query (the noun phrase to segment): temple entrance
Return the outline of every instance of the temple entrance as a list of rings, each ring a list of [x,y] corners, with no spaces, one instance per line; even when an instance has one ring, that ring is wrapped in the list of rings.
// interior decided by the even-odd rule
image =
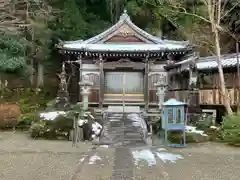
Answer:
[[[122,103],[123,99],[126,102],[142,102],[144,101],[143,86],[144,88],[143,77],[143,73],[141,72],[127,72],[129,71],[123,72],[112,72],[108,71],[110,72],[105,72],[105,88],[104,101],[118,102],[121,101]]]

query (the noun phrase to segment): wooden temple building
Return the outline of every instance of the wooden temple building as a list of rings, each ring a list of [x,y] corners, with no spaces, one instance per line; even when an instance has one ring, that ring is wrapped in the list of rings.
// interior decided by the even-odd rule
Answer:
[[[108,29],[98,35],[86,40],[70,41],[64,42],[58,45],[59,50],[65,61],[72,62],[77,62],[78,72],[76,76],[71,82],[69,90],[73,100],[80,101],[81,99],[80,91],[78,83],[86,74],[93,84],[89,98],[89,105],[98,108],[104,108],[110,105],[119,105],[123,104],[123,95],[125,105],[136,105],[149,112],[153,109],[158,107],[158,100],[155,84],[162,78],[164,78],[164,82],[168,87],[166,94],[166,98],[175,97],[176,99],[188,102],[195,106],[207,105],[211,106],[216,105],[222,105],[222,98],[218,89],[218,81],[216,57],[199,58],[194,51],[194,47],[187,41],[176,41],[163,39],[152,35],[141,29],[134,24],[125,11],[120,17],[118,22]],[[225,72],[226,82],[229,92],[232,104],[235,105],[238,100],[236,89],[237,82],[236,69],[237,59],[236,54],[222,56],[222,61]],[[195,88],[199,88],[190,99],[190,81],[195,81]]]

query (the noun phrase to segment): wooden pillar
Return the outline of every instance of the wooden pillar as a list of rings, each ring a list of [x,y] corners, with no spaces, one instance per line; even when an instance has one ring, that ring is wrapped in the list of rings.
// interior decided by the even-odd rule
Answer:
[[[79,64],[79,81],[78,79],[79,83],[82,81],[82,69],[83,71],[82,64],[82,58],[81,54],[78,58],[78,60],[77,60]],[[79,91],[77,92],[79,92],[79,96],[78,101],[81,101],[82,100],[81,93],[81,89],[79,84],[78,87]]]
[[[100,82],[99,97],[99,108],[102,108],[103,107],[104,93],[104,77],[103,64],[103,60],[101,54],[99,57],[99,64],[100,78]]]
[[[148,55],[145,60],[145,68],[144,83],[144,96],[145,104],[145,108],[146,112],[148,110],[149,102],[149,92],[148,83],[149,85],[148,81],[149,67],[149,62]]]

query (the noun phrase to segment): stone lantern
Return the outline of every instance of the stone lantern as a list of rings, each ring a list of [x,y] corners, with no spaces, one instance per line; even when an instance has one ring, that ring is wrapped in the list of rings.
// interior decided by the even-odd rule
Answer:
[[[160,110],[162,109],[162,105],[164,102],[165,94],[167,87],[166,80],[165,82],[165,77],[161,77],[157,83],[155,83],[155,87],[157,88],[157,92],[156,94],[158,97],[158,105]]]
[[[67,78],[69,78],[65,70],[65,63],[63,63],[62,66],[62,70],[60,74],[57,74],[60,80],[59,88],[56,99],[55,100],[55,108],[58,110],[68,110],[70,107],[69,99],[68,86],[68,82]]]
[[[192,94],[193,93],[194,93],[198,90],[197,87],[198,73],[196,69],[195,64],[190,64],[189,67],[189,88]]]
[[[82,95],[83,109],[86,110],[88,109],[89,97],[90,92],[91,94],[91,87],[93,86],[93,82],[90,82],[89,77],[86,75],[84,75],[82,80],[83,81],[79,82],[79,85],[81,90],[80,94]]]

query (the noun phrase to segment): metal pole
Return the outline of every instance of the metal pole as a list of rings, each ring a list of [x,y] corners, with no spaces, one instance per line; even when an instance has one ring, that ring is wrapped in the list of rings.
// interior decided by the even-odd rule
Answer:
[[[125,72],[123,75],[123,114],[125,111],[125,85],[126,87],[125,82]]]
[[[124,141],[125,131],[124,127],[125,113],[125,85],[126,87],[125,80],[125,73],[123,73],[123,79],[122,83],[123,87],[123,112],[122,119],[123,117],[122,121],[123,119],[122,126],[123,132],[123,136],[122,139],[123,137],[122,142],[124,146]]]
[[[76,137],[76,119],[74,114],[73,123],[73,128],[72,141],[72,146],[75,147],[76,143],[75,139]]]
[[[79,83],[78,81],[79,84],[82,80],[82,58],[80,55],[79,59],[78,63],[79,61],[79,81],[78,79]],[[83,98],[81,94],[81,86],[79,85],[78,99],[78,101],[82,101]]]
[[[237,112],[239,112],[240,110],[240,98],[239,100],[240,94],[240,74],[239,59],[239,43],[240,42],[236,41],[236,48],[237,62],[237,82],[238,80],[237,85],[238,98],[237,107]]]

